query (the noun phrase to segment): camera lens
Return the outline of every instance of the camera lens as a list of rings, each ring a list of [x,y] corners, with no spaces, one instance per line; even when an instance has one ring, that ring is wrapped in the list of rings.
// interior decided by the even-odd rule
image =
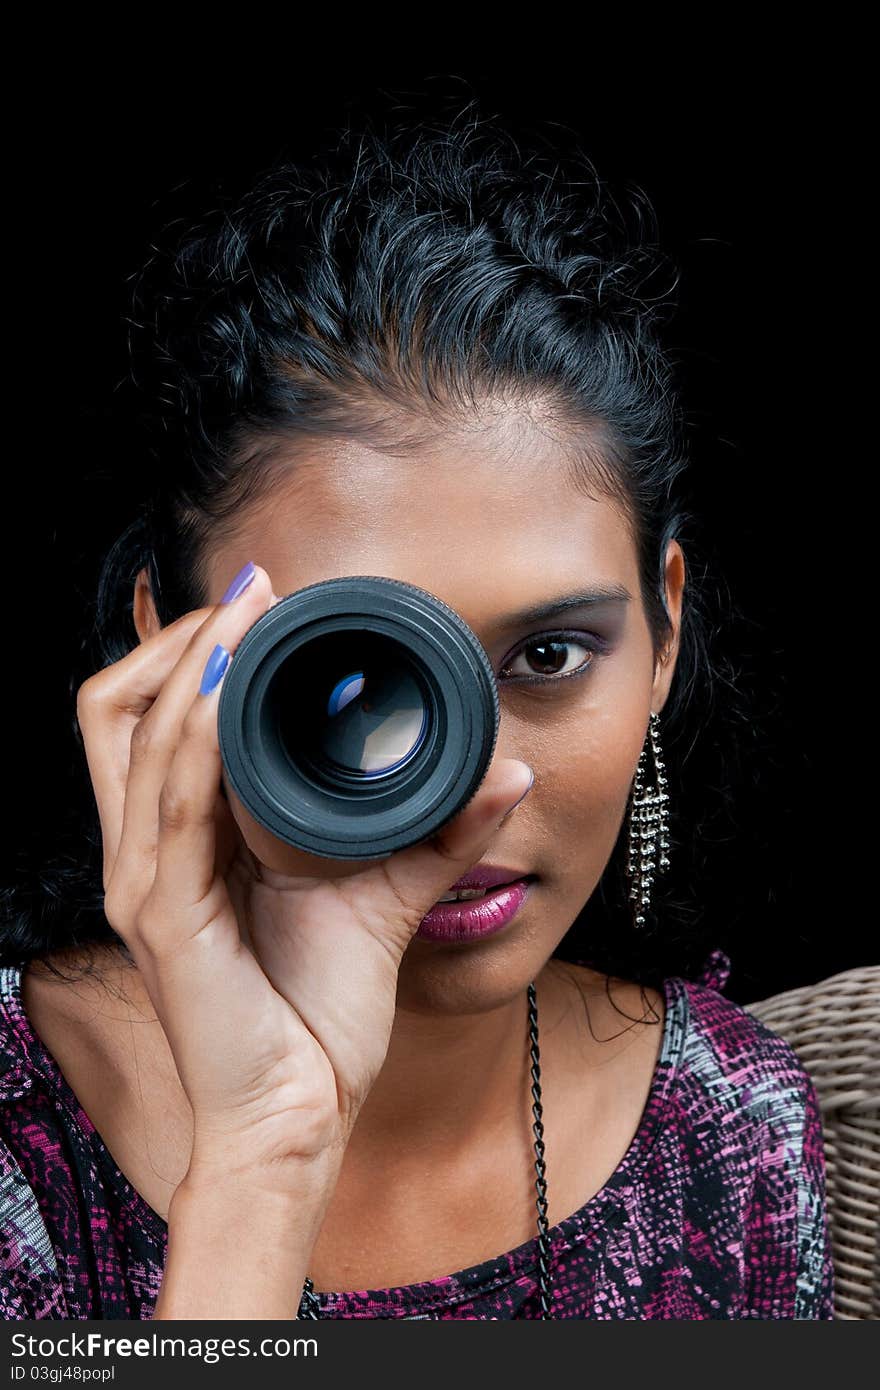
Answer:
[[[279,739],[292,763],[311,770],[315,776],[373,779],[397,771],[416,755],[423,743],[428,725],[428,706],[425,689],[398,643],[376,634],[369,640],[350,632],[325,635],[299,649],[280,672],[273,694],[279,721]]]
[[[282,598],[254,624],[239,643],[222,684],[218,713],[220,754],[229,783],[249,813],[275,836],[309,853],[337,859],[375,859],[428,838],[462,809],[476,792],[491,761],[499,728],[499,699],[491,663],[478,638],[461,616],[426,589],[379,576],[355,576],[324,581]]]

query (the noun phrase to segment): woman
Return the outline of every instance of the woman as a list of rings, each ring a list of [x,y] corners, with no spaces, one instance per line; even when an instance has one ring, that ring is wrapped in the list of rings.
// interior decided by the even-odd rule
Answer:
[[[525,149],[466,109],[461,120],[363,135],[317,174],[279,164],[150,263],[137,285],[135,327],[148,330],[153,355],[136,369],[152,398],[156,471],[148,509],[107,557],[99,594],[103,663],[78,689],[77,714],[98,818],[100,928],[39,937],[10,913],[0,983],[0,1151],[3,1185],[2,1300],[5,1318],[830,1318],[832,1289],[819,1113],[812,1083],[789,1047],[721,993],[729,962],[717,951],[697,981],[649,968],[664,930],[655,899],[675,846],[663,746],[707,669],[700,593],[687,578],[678,485],[686,463],[672,373],[655,328],[664,297],[644,293],[653,261],[585,158]],[[455,609],[480,637],[497,677],[502,719],[494,759],[475,797],[436,837],[377,862],[338,862],[303,853],[269,834],[238,801],[220,763],[216,724],[221,679],[244,634],[280,597],[333,576],[361,574],[416,583]],[[604,937],[582,929],[615,854],[625,856],[626,894]],[[482,908],[437,903],[481,891]]]

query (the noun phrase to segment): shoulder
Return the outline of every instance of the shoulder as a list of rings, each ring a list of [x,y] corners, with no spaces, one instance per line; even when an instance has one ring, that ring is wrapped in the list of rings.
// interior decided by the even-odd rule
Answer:
[[[6,1141],[0,1123],[0,1227],[3,1233],[0,1248],[0,1320],[59,1318],[64,1319],[68,1316],[55,1253],[35,1192]]]
[[[31,1089],[35,1081],[35,1074],[26,1045],[26,1031],[22,1026],[20,1006],[20,966],[0,966],[0,1108],[4,1103],[20,1099]]]
[[[695,1102],[699,1097],[707,1111],[720,1117],[733,1111],[766,1136],[768,1126],[784,1126],[793,1132],[815,1121],[818,1105],[813,1081],[790,1044],[744,1007],[724,997],[719,991],[702,982],[679,980],[687,1021],[681,1056],[680,1082]]]
[[[833,1268],[825,1192],[825,1160],[819,1100],[813,1080],[791,1045],[743,1006],[730,1001],[708,984],[677,979],[678,1002],[683,1018],[676,1098],[677,1140],[686,1157],[700,1212],[708,1211],[715,1230],[728,1222],[733,1235],[726,1247],[741,1262],[744,1297],[736,1317],[775,1318],[831,1318],[833,1314]]]
[[[34,1114],[34,1092],[42,1089],[38,1074],[32,1068],[23,1037],[17,1025],[15,1006],[9,995],[17,974],[15,967],[1,967],[0,972],[0,1226],[4,1235],[0,1247],[0,1319],[67,1318],[67,1313],[55,1254],[35,1190],[22,1165],[21,1146],[36,1153],[45,1136]]]
[[[37,1159],[51,1140],[50,1126],[44,1118],[52,1112],[38,1101],[46,1087],[27,1050],[27,1032],[22,1028],[17,1009],[18,966],[0,966],[0,1227],[4,1236],[0,1245],[0,1320],[64,1319],[68,1317],[56,1256],[34,1185],[36,1169],[28,1161],[28,1154]]]

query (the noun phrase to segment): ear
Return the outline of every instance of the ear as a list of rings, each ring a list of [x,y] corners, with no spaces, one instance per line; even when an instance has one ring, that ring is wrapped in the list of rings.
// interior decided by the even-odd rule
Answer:
[[[682,549],[678,541],[672,539],[667,546],[665,566],[665,587],[666,605],[672,629],[656,663],[651,705],[652,711],[661,712],[668,697],[677,660],[680,644],[681,613],[686,574],[686,567]]]
[[[145,567],[137,574],[133,605],[133,619],[141,644],[162,629],[155,606],[146,569]]]

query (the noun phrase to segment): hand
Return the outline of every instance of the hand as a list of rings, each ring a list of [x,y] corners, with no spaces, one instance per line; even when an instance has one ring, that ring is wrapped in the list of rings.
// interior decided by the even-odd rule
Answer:
[[[271,1172],[281,1184],[287,1159],[308,1160],[344,1150],[358,1113],[385,1060],[392,1027],[401,957],[427,910],[484,854],[498,826],[528,785],[526,766],[515,759],[494,760],[470,804],[430,840],[338,877],[288,877],[257,862],[220,791],[222,768],[216,729],[220,684],[207,696],[199,692],[203,669],[216,643],[233,653],[246,632],[276,601],[267,572],[258,567],[250,585],[233,603],[188,613],[82,684],[77,709],[102,828],[106,919],[130,949],[167,1038],[194,1117],[193,1171]]]

